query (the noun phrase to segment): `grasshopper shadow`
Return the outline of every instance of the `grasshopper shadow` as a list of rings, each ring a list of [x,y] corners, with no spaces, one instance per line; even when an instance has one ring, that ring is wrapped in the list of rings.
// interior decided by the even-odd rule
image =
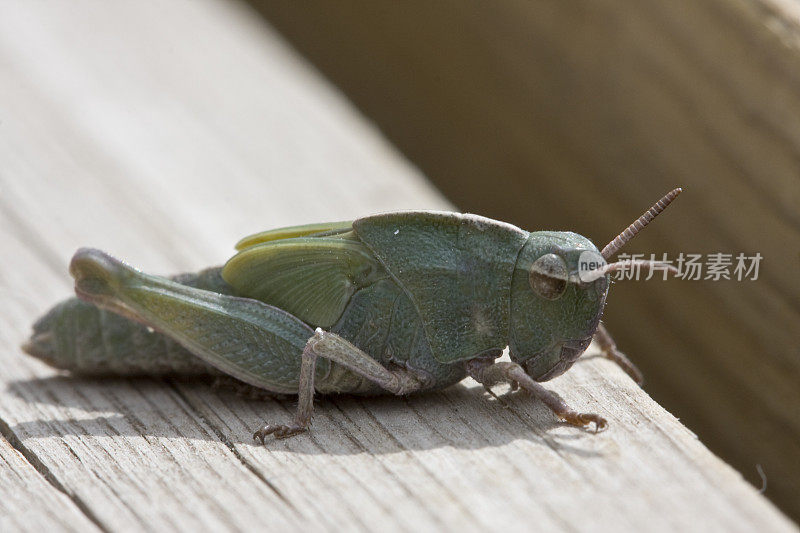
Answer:
[[[9,425],[10,431],[20,440],[66,435],[94,437],[141,437],[194,439],[221,442],[230,447],[247,447],[304,454],[383,454],[450,447],[461,449],[481,449],[523,440],[581,457],[600,457],[592,432],[575,428],[553,431],[564,426],[542,405],[524,393],[516,392],[494,397],[474,383],[463,382],[447,389],[404,397],[386,396],[368,397],[343,395],[315,398],[315,414],[310,432],[282,440],[268,440],[264,446],[251,440],[253,431],[265,423],[284,423],[291,420],[297,402],[293,397],[252,399],[227,389],[211,389],[209,379],[181,380],[166,378],[91,378],[59,375],[45,378],[13,381],[7,384],[7,391],[30,406],[27,421]]]

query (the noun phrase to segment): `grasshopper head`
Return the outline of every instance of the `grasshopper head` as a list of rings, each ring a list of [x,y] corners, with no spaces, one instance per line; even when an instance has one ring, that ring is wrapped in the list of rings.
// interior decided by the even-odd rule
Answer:
[[[660,268],[678,274],[676,267],[654,261],[622,261],[605,263],[668,206],[683,190],[678,187],[665,195],[609,243],[600,251],[585,237],[569,232],[532,232],[518,258],[512,280],[509,348],[511,359],[523,365],[530,376],[538,381],[545,381],[564,373],[587,348],[599,323],[605,303],[611,272],[633,267]]]
[[[539,381],[545,381],[564,373],[588,346],[600,320],[609,286],[609,276],[592,274],[607,264],[598,249],[586,238],[572,232],[533,232],[517,260],[512,282],[509,348],[512,360],[523,365],[530,376]]]

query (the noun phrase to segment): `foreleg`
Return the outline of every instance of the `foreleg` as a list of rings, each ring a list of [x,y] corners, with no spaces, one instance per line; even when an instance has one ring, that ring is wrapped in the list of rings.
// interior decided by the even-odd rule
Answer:
[[[469,375],[486,387],[490,387],[495,384],[503,382],[518,386],[527,391],[546,405],[559,418],[572,425],[582,427],[594,423],[596,432],[607,428],[607,421],[603,418],[596,414],[578,412],[573,409],[557,394],[545,388],[529,376],[519,364],[511,362],[496,362],[485,359],[475,359],[467,362],[466,367]]]
[[[618,349],[616,344],[603,324],[600,323],[594,335],[594,339],[600,347],[602,356],[615,362],[640,386],[644,384],[644,378],[642,372],[630,360],[626,355]]]

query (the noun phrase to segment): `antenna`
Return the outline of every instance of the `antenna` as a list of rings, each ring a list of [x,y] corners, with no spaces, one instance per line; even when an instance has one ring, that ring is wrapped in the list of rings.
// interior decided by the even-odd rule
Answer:
[[[676,188],[665,195],[649,209],[636,220],[602,249],[601,255],[607,260],[616,253],[628,242],[632,239],[659,214],[682,192],[682,188]]]

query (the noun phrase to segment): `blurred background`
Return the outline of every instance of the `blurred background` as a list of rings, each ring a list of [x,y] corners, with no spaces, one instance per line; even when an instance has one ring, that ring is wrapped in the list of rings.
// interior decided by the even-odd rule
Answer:
[[[573,230],[603,246],[667,191],[681,185],[683,196],[623,251],[677,257],[678,253],[762,254],[757,281],[648,281],[615,283],[603,319],[619,345],[644,370],[647,391],[757,487],[761,487],[760,466],[768,479],[766,495],[797,521],[800,512],[800,209],[800,3],[789,0],[509,0],[501,2],[410,1],[236,1],[236,17],[216,3],[168,2],[161,6],[119,2],[119,15],[93,17],[91,3],[21,3],[0,18],[0,82],[0,176],[2,212],[13,231],[56,210],[45,201],[90,205],[93,190],[117,190],[124,203],[69,210],[72,219],[47,221],[69,228],[70,239],[19,232],[21,240],[46,243],[58,252],[44,258],[68,289],[64,260],[96,228],[89,242],[127,258],[132,247],[115,244],[120,233],[134,240],[137,226],[163,238],[170,257],[142,242],[135,259],[146,271],[167,271],[174,264],[195,268],[227,256],[243,230],[256,231],[288,221],[260,207],[261,195],[289,199],[295,223],[360,216],[366,199],[375,212],[394,207],[441,207],[444,201],[421,177],[423,173],[457,209],[500,219],[528,229]],[[349,122],[338,100],[297,89],[280,78],[285,71],[300,79],[308,74],[290,62],[251,50],[268,24],[277,30],[366,116],[413,165],[378,143],[362,151],[379,155],[355,158],[373,132]],[[359,184],[326,184],[324,190],[310,190],[308,176],[320,176],[333,158],[347,159]],[[125,202],[145,205],[159,217],[131,219],[128,226],[111,226],[106,220],[125,219]],[[202,233],[193,225],[210,207],[227,210],[223,222]],[[176,19],[196,30],[197,40],[166,40]],[[202,175],[208,189],[169,183],[170,173]],[[238,69],[206,71],[206,61],[224,66],[226,54],[237,55]],[[248,47],[216,28],[235,24]],[[336,139],[323,154],[312,140],[322,135]],[[41,139],[48,156],[25,139]],[[247,213],[264,211],[260,220],[245,220]],[[409,182],[398,188],[386,185],[401,177]],[[38,177],[69,176],[46,184]],[[185,198],[178,214],[171,198]],[[305,114],[325,119],[303,122]]]
[[[761,269],[757,281],[661,281],[617,283],[612,287],[604,319],[621,348],[630,354],[646,375],[646,390],[758,487],[762,484],[756,465],[761,465],[769,481],[766,494],[796,519],[800,517],[800,284],[797,279],[800,254],[800,3],[762,0],[634,0],[462,2],[300,2],[252,0],[253,7],[346,94],[459,209],[505,220],[527,229],[569,229],[587,236],[601,247],[668,190],[682,185],[685,194],[624,251],[631,253],[762,253]]]

